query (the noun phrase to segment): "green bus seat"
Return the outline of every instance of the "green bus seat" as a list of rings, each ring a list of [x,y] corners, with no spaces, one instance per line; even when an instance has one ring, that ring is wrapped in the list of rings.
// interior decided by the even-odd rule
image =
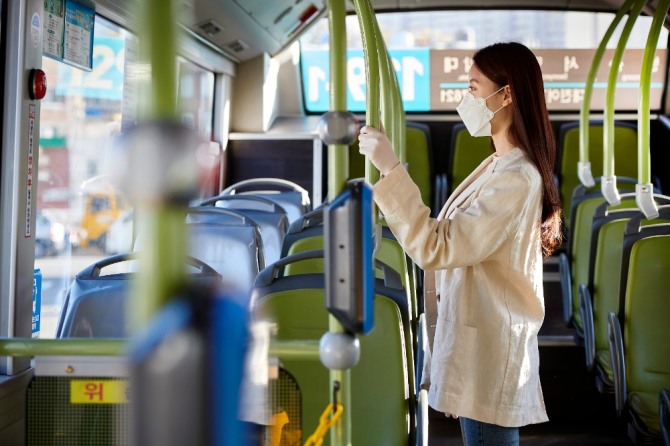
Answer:
[[[608,320],[607,315],[618,310],[619,296],[619,275],[615,273],[621,269],[624,230],[629,219],[641,214],[634,201],[635,194],[623,194],[620,207],[628,205],[630,209],[608,209],[612,207],[606,203],[599,205],[594,214],[592,228],[591,243],[587,283],[579,285],[580,311],[583,323],[586,360],[588,370],[598,367],[597,385],[602,392],[611,390],[613,379],[607,333]],[[655,195],[656,204],[670,204],[670,197]]]
[[[416,122],[407,121],[406,124],[406,155],[408,172],[415,183],[419,187],[424,204],[430,207],[435,193],[433,189],[433,178],[431,142],[430,131],[427,125]],[[365,158],[359,154],[357,139],[349,148],[349,178],[361,178],[365,176]]]
[[[472,137],[466,129],[464,124],[461,123],[454,125],[452,132],[451,145],[451,157],[449,167],[448,185],[447,190],[450,195],[456,188],[483,160],[492,154],[494,150],[491,144],[490,138]]]
[[[399,284],[393,288],[397,289],[393,296],[401,310],[405,339],[408,364],[417,365],[416,353],[418,346],[418,320],[414,319],[413,303],[411,299],[411,294],[407,289],[403,277],[407,280],[405,272],[397,266],[403,267],[397,263],[391,264],[385,260],[402,259],[397,255],[397,251],[391,240],[383,239],[381,246],[387,248],[388,254],[381,249],[377,252],[375,274],[376,278],[385,282],[390,281]],[[286,265],[284,269],[284,275],[316,274],[323,274],[326,266],[322,254],[308,259],[296,261]],[[289,257],[301,253],[319,251],[323,254],[323,236],[314,236],[296,240],[289,251]],[[415,368],[409,370],[408,378],[410,385],[415,385]],[[388,279],[391,272],[397,279]]]
[[[661,389],[670,387],[670,326],[667,321],[670,310],[670,300],[667,295],[670,288],[670,224],[654,224],[641,227],[642,215],[630,219],[625,229],[623,247],[619,305],[618,313],[610,312],[608,316],[609,328],[608,337],[612,360],[616,407],[618,413],[622,413],[626,407],[631,416],[631,428],[629,434],[646,441],[660,437],[659,414],[659,396]],[[664,206],[659,211],[663,219],[670,218],[670,206]]]
[[[412,414],[413,397],[410,393],[407,380],[408,368],[401,310],[395,300],[376,293],[374,307],[374,327],[367,336],[359,336],[361,352],[360,362],[351,370],[351,406],[343,409],[351,411],[352,423],[352,443],[370,445],[407,445],[415,433]],[[278,269],[296,259],[304,259],[306,252],[295,256],[282,259],[259,274],[252,300],[256,317],[269,317],[277,323],[277,339],[288,340],[318,340],[328,329],[328,313],[324,304],[324,274],[312,274],[278,277]],[[282,367],[294,377],[300,389],[302,404],[302,442],[318,425],[320,415],[329,402],[330,389],[327,369],[317,360],[294,360],[280,357]]]
[[[403,285],[407,291],[409,304],[411,311],[410,315],[413,327],[416,327],[420,304],[416,284],[417,279],[414,266],[406,255],[388,227],[382,225],[382,236],[379,248],[375,255],[376,258],[387,264],[401,275]],[[323,249],[323,214],[322,209],[313,211],[291,224],[288,232],[285,237],[282,249],[282,256],[315,249]],[[323,264],[316,261],[313,268],[307,265],[311,262],[303,262],[299,264],[289,266],[291,274],[317,272],[323,272]]]
[[[585,186],[580,185],[575,188],[571,205],[572,210],[570,215],[572,228],[567,241],[567,251],[559,253],[559,268],[564,314],[564,321],[567,326],[575,326],[578,335],[582,337],[583,324],[579,307],[579,284],[587,284],[588,278],[589,259],[591,252],[591,240],[593,216],[596,208],[605,201],[600,190],[589,191]],[[631,178],[618,178],[618,183],[636,182]],[[611,209],[624,208],[628,205],[624,204]],[[599,188],[599,179],[595,182]],[[623,190],[621,184],[618,189]]]
[[[579,158],[579,122],[569,122],[562,125],[559,130],[558,143],[559,157],[557,162],[559,182],[559,190],[563,206],[564,222],[568,228],[572,228],[569,223],[571,218],[571,200],[575,187],[581,184],[577,174],[577,169]],[[616,121],[614,131],[614,147],[616,164],[615,171],[617,176],[637,177],[637,126],[626,122]],[[589,125],[589,157],[592,173],[594,178],[601,176],[603,172],[603,126],[601,121],[591,121]]]

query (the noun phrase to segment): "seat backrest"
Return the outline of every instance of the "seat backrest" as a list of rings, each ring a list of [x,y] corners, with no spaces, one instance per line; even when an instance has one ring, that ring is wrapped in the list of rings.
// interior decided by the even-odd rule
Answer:
[[[297,240],[314,236],[321,236],[323,233],[323,221],[324,205],[304,215],[292,223],[291,224],[284,238],[281,253],[282,258],[288,255],[292,246]]]
[[[287,213],[288,219],[290,223],[296,220],[302,215],[311,210],[311,203],[308,192],[303,188],[296,184],[287,180],[272,178],[259,178],[255,179],[241,181],[228,187],[222,191],[221,195],[228,195],[249,194],[265,198],[273,201],[280,205]]]
[[[570,201],[575,187],[580,184],[577,174],[577,164],[579,160],[579,122],[569,122],[562,125],[559,130],[558,142],[559,158],[557,164],[561,198],[563,205],[563,213],[566,223],[570,221]],[[637,177],[637,130],[635,125],[624,122],[616,121],[614,130],[615,172],[617,176]],[[602,122],[592,121],[589,125],[589,158],[591,165],[591,170],[594,178],[603,175],[603,127]]]
[[[493,153],[493,149],[491,145],[490,138],[476,137],[471,136],[463,123],[458,123],[452,128],[451,149],[451,154],[450,163],[448,169],[449,174],[448,185],[448,194],[451,194],[456,188],[482,161]]]
[[[595,209],[592,226],[591,245],[589,262],[588,285],[592,300],[593,316],[593,332],[596,354],[595,358],[603,371],[607,374],[610,381],[614,379],[611,365],[611,358],[609,353],[608,332],[608,314],[619,310],[619,293],[620,277],[613,272],[621,271],[623,248],[623,240],[625,227],[631,218],[638,216],[640,212],[635,202],[635,193],[621,194],[621,203],[615,207],[604,202]],[[656,204],[664,205],[670,202],[670,198],[656,193],[654,197]]]
[[[608,325],[607,314],[618,311],[619,287],[619,276],[613,272],[621,271],[621,261],[623,246],[623,235],[626,223],[634,215],[640,211],[636,209],[610,211],[607,216],[593,218],[592,245],[588,282],[593,302],[593,309],[595,344],[596,351],[605,351],[609,349],[608,340]]]
[[[390,299],[377,294],[374,305],[374,327],[368,335],[359,337],[361,354],[359,363],[351,371],[352,395],[350,408],[352,420],[352,444],[407,445],[410,428],[409,422],[409,387],[406,376],[408,372],[403,327],[399,307]],[[255,315],[270,316],[277,324],[277,338],[285,340],[318,340],[328,329],[328,314],[324,304],[323,275],[319,274],[279,277],[270,285],[255,288],[253,297]],[[303,434],[318,424],[320,414],[329,402],[329,383],[328,372],[319,361],[291,360],[280,356],[281,365],[296,379],[301,391]]]
[[[249,218],[258,224],[262,236],[265,265],[270,264],[280,258],[281,248],[284,236],[287,231],[289,226],[287,212],[279,205],[271,200],[261,197],[242,194],[244,195],[225,195],[214,197],[204,201],[200,206],[213,204],[218,208],[231,209]]]
[[[126,262],[135,261],[137,253],[129,253],[114,256],[99,260],[78,273],[67,292],[60,316],[56,334],[57,338],[81,337],[92,338],[120,338],[127,337],[129,333],[126,321],[126,300],[130,290],[130,281],[135,277],[135,273],[121,273],[105,275],[100,274],[104,268]],[[210,286],[219,284],[221,276],[208,265],[189,257],[188,262],[196,268],[188,272],[191,278],[199,283]]]
[[[421,192],[422,200],[426,206],[432,206],[434,191],[433,190],[432,147],[430,132],[430,128],[425,124],[407,121],[406,126],[406,155],[408,166],[408,172],[415,183]]]
[[[187,225],[188,241],[188,254],[208,264],[222,276],[223,286],[248,294],[252,287],[256,276],[264,265],[261,236],[257,226],[230,226],[213,223],[191,223]]]
[[[399,274],[407,294],[407,304],[410,310],[410,317],[413,322],[418,318],[418,299],[412,276],[409,271],[410,265],[405,254],[388,227],[382,227],[382,236],[379,248],[374,257],[388,265]],[[311,250],[323,249],[323,225],[315,225],[308,228],[301,233],[291,234],[290,243],[284,245],[287,255],[291,255]],[[322,259],[310,259],[305,261],[297,262],[286,267],[285,275],[289,275],[313,273],[322,273],[324,269],[324,263]],[[376,277],[381,278],[381,273],[377,270]]]
[[[588,283],[589,260],[591,244],[591,227],[593,219],[593,215],[596,207],[605,201],[600,193],[593,193],[589,197],[580,201],[579,205],[575,207],[574,226],[569,235],[569,250],[572,294],[573,322],[581,331],[582,325],[581,315],[579,309],[579,285]]]
[[[629,406],[652,432],[659,432],[658,417],[658,396],[661,389],[670,387],[670,328],[669,320],[670,310],[670,301],[668,294],[670,283],[670,225],[657,225],[666,227],[662,236],[659,231],[653,231],[659,234],[637,240],[632,246],[628,265],[624,317],[623,336],[625,355],[626,378]]]

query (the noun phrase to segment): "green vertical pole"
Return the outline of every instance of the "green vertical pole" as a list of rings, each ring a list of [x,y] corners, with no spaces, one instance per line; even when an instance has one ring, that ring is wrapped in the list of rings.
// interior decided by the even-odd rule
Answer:
[[[347,93],[346,70],[347,55],[346,50],[346,12],[344,0],[329,0],[327,3],[329,18],[330,44],[330,111],[347,111]],[[351,432],[351,370],[334,370],[330,369],[329,374],[331,404],[335,394],[332,390],[335,382],[339,382],[339,389],[337,393],[337,398],[344,408],[341,418],[331,429],[330,440],[332,446],[348,446],[352,445]],[[333,144],[328,146],[328,166],[329,172],[328,197],[331,202],[344,188],[349,176],[349,156],[348,145],[342,144]],[[344,331],[343,326],[333,315],[329,313],[329,332],[340,333]]]
[[[381,85],[383,103],[382,110],[382,115],[386,134],[388,135],[398,159],[402,163],[406,163],[405,146],[404,110],[402,108],[402,102],[395,70],[389,53],[384,42],[380,27],[375,19],[374,24],[378,45],[382,80]]]
[[[605,117],[603,125],[604,141],[603,148],[603,177],[601,185],[601,189],[604,196],[608,203],[615,205],[620,203],[620,197],[617,188],[615,172],[614,145],[614,104],[617,82],[619,75],[619,69],[625,48],[632,29],[643,7],[646,3],[646,0],[638,0],[631,9],[627,20],[614,53],[609,73],[605,105]]]
[[[586,79],[584,95],[580,113],[579,140],[579,152],[580,160],[578,166],[578,176],[582,184],[588,187],[592,187],[595,183],[592,175],[591,166],[589,159],[589,119],[590,109],[593,87],[602,58],[608,43],[614,31],[623,17],[630,9],[635,0],[627,0],[617,12],[613,20],[606,31],[594,55],[592,63]]]
[[[375,19],[372,23],[374,29],[376,42],[378,46],[378,62],[380,75],[381,120],[383,123],[384,131],[388,136],[392,146],[397,154],[397,142],[394,132],[393,115],[392,110],[393,106],[393,102],[390,72],[391,68],[391,62],[385,47],[379,26]]]
[[[651,182],[650,149],[650,96],[653,62],[656,55],[656,49],[660,33],[670,6],[670,0],[659,0],[653,19],[646,44],[641,68],[638,119],[638,183],[636,187],[636,202],[647,218],[656,218],[659,214],[653,198],[653,186]]]
[[[182,207],[159,200],[153,203],[143,203],[140,212],[144,225],[144,234],[140,260],[140,270],[143,278],[135,282],[136,298],[130,300],[129,310],[131,323],[134,328],[144,325],[152,315],[174,296],[176,290],[181,289],[185,280],[184,269],[184,258],[186,250],[186,238],[184,224],[185,213]],[[152,72],[151,81],[147,88],[141,90],[147,95],[141,103],[141,120],[148,121],[178,122],[177,104],[176,61],[176,38],[178,31],[175,1],[155,0],[147,0],[139,3],[140,11],[140,59],[150,64]]]
[[[327,2],[329,18],[330,46],[329,60],[330,64],[330,111],[347,111],[347,92],[346,69],[347,58],[346,47],[346,12],[343,0],[335,0]],[[348,146],[344,144],[334,144],[329,146],[328,155],[328,176],[329,180],[328,189],[328,198],[331,200],[343,190],[349,177],[349,159]]]
[[[370,14],[371,8],[368,4],[370,0],[352,0],[357,16],[361,32],[366,70],[366,124],[379,129],[380,120],[379,115],[380,108],[379,95],[380,91],[379,86],[379,78],[380,74],[379,69],[378,46],[373,21],[375,16]],[[369,161],[366,161],[365,176],[367,181],[374,184],[379,178],[379,173]]]

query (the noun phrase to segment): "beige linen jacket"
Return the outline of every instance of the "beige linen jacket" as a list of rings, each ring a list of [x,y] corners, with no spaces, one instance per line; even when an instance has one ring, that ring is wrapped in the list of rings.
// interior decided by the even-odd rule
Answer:
[[[424,270],[435,270],[435,286],[440,298],[430,368],[429,404],[436,410],[502,426],[513,427],[548,421],[539,379],[539,359],[537,335],[544,318],[542,261],[540,233],[542,184],[540,174],[521,149],[516,148],[500,157],[491,154],[451,195],[437,219],[429,218],[430,209],[422,203],[420,192],[403,167],[397,166],[374,186],[374,197],[389,226],[409,256]]]

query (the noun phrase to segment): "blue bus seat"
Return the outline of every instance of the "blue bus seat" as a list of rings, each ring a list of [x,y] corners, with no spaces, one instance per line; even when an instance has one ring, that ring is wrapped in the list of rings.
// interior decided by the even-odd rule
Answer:
[[[451,194],[462,181],[486,158],[495,152],[489,138],[472,137],[467,130],[464,124],[459,123],[454,125],[452,130],[450,159],[448,181],[448,194]]]
[[[570,122],[562,124],[558,133],[558,146],[559,154],[557,162],[559,182],[559,190],[563,206],[564,221],[568,228],[572,228],[570,222],[572,207],[570,202],[574,188],[581,184],[577,174],[577,169],[579,158],[579,122]],[[637,128],[635,124],[620,121],[616,121],[614,125],[614,146],[616,165],[615,175],[636,178],[637,176]],[[593,178],[600,177],[603,173],[603,126],[602,121],[590,121],[589,126],[589,156]]]
[[[188,254],[206,263],[216,270],[222,277],[223,286],[248,294],[258,273],[265,266],[262,239],[259,226],[249,218],[236,211],[208,206],[189,208],[186,219],[187,225],[188,245],[187,250]]]
[[[631,416],[631,428],[628,435],[647,440],[660,438],[659,415],[659,396],[661,389],[670,387],[670,326],[667,319],[670,312],[670,301],[667,297],[667,291],[670,287],[670,255],[670,224],[653,224],[642,227],[643,215],[630,219],[624,233],[619,305],[618,312],[610,312],[608,316],[608,339],[612,356],[615,397],[617,412],[621,414],[626,407]],[[670,206],[666,206],[659,210],[662,219],[670,218]]]
[[[263,243],[264,257],[266,265],[270,264],[280,258],[281,248],[284,238],[289,226],[287,212],[277,203],[264,197],[252,195],[221,195],[204,200],[199,206],[214,205],[221,208],[232,209],[250,218],[259,225]]]
[[[311,210],[311,203],[308,192],[300,186],[290,181],[276,178],[256,178],[258,179],[243,180],[228,187],[221,192],[221,195],[228,195],[251,194],[263,197],[274,201],[286,210],[288,218],[290,223],[296,220],[302,215]]]
[[[407,380],[407,358],[401,311],[395,301],[376,293],[374,307],[375,326],[368,335],[359,337],[361,350],[360,362],[351,370],[352,396],[350,409],[352,416],[352,443],[370,445],[407,445],[415,428],[411,420],[411,397]],[[285,340],[318,340],[328,329],[328,313],[324,304],[324,274],[310,274],[291,276],[279,276],[279,270],[287,264],[296,260],[303,260],[313,254],[308,252],[285,258],[266,268],[259,274],[253,291],[252,300],[255,317],[268,317],[277,323],[277,338]],[[291,360],[279,356],[282,367],[295,378],[300,389],[302,404],[301,416],[303,425],[301,430],[304,438],[319,422],[319,416],[329,401],[329,387],[328,372],[319,361]]]
[[[103,259],[89,266],[77,274],[65,297],[56,332],[56,338],[82,337],[93,338],[123,338],[129,335],[126,323],[125,303],[129,291],[130,281],[136,274],[128,272],[105,275],[100,275],[103,269],[125,262],[132,261],[137,258],[137,252],[117,255]],[[193,268],[189,272],[192,279],[204,285],[218,285],[221,279],[221,275],[208,265],[200,260],[190,257],[186,259]]]
[[[583,324],[587,369],[592,370],[594,366],[598,366],[598,388],[602,391],[611,390],[613,379],[607,333],[607,316],[610,312],[618,310],[619,294],[619,276],[612,272],[621,271],[621,262],[623,247],[623,237],[625,226],[629,219],[641,214],[634,201],[635,194],[622,194],[622,204],[616,209],[608,209],[612,206],[605,202],[597,207],[593,219],[587,284],[579,284],[580,308]],[[670,204],[670,197],[655,195],[656,204]],[[620,209],[624,205],[631,206],[627,209]]]

